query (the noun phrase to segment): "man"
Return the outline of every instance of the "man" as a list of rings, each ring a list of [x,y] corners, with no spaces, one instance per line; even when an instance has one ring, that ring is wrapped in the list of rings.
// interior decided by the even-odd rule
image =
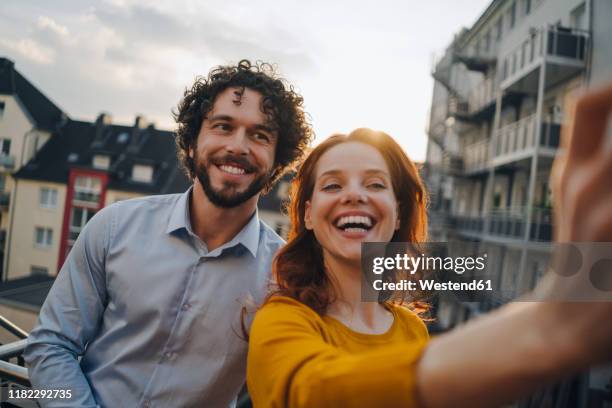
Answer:
[[[257,218],[257,203],[260,192],[269,188],[304,151],[313,136],[302,107],[302,98],[278,78],[270,66],[242,61],[236,66],[217,67],[186,91],[175,115],[178,124],[177,141],[179,159],[194,184],[185,194],[155,196],[116,203],[100,211],[85,227],[61,270],[41,311],[37,325],[30,335],[24,355],[33,386],[38,389],[70,389],[71,398],[40,399],[42,406],[75,407],[182,407],[191,406],[226,407],[232,404],[245,379],[246,344],[241,335],[241,310],[250,300],[261,301],[265,295],[273,255],[282,243],[281,239]]]

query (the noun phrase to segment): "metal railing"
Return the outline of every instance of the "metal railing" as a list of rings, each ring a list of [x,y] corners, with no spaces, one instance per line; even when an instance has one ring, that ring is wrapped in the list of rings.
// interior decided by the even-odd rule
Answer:
[[[495,136],[497,140],[496,148],[494,154],[495,157],[518,152],[531,148],[535,146],[536,130],[536,115],[535,114],[526,117],[516,122],[504,126],[495,132]]]
[[[542,56],[553,56],[566,58],[578,61],[584,61],[586,56],[589,37],[589,31],[557,26],[549,26],[549,27],[538,29],[533,29],[527,37],[504,58],[501,68],[501,78],[504,80],[512,76],[518,72],[531,65]]]
[[[498,157],[510,154],[517,153],[531,149],[536,146],[536,133],[537,125],[536,114],[531,115],[502,127],[493,134],[497,139],[494,157]],[[540,122],[541,130],[539,140],[539,146],[554,149],[558,147],[560,142],[560,133],[561,125],[556,123]]]

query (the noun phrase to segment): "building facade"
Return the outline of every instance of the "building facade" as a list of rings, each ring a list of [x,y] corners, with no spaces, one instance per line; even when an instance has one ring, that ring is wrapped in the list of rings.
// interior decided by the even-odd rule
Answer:
[[[441,299],[438,305],[439,324],[446,329],[494,308],[531,289],[546,270],[552,248],[553,228],[550,180],[552,164],[558,149],[567,101],[591,83],[599,84],[612,79],[612,55],[603,39],[612,18],[612,2],[600,0],[493,0],[471,28],[460,31],[442,55],[433,62],[434,87],[428,130],[429,141],[424,174],[431,196],[429,215],[431,220],[430,235],[432,241],[452,242],[467,249],[475,247],[488,254],[488,271],[496,286],[494,295],[484,297],[477,302],[460,302],[451,298]],[[564,384],[588,399],[588,392],[577,383]],[[557,399],[558,406],[585,406],[586,400],[570,402]],[[527,406],[541,406],[532,400]]]
[[[67,120],[67,115],[54,103],[39,90],[15,68],[13,61],[5,58],[0,58],[0,282],[5,277],[7,248],[10,239],[11,223],[14,206],[15,186],[12,175],[33,157],[37,151],[43,147],[57,128]]]

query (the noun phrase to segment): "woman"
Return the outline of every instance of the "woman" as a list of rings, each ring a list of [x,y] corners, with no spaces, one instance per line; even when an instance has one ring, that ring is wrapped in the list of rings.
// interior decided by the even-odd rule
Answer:
[[[422,241],[425,237],[424,193],[414,166],[391,138],[382,133],[361,129],[346,136],[336,136],[316,147],[300,169],[295,180],[290,211],[292,225],[288,243],[277,256],[273,270],[278,287],[257,314],[251,330],[247,371],[247,382],[255,407],[362,407],[395,406],[455,407],[494,406],[524,394],[547,382],[611,358],[612,326],[612,303],[513,303],[429,342],[425,327],[416,314],[395,304],[361,303],[360,278],[360,250],[362,241]],[[555,163],[555,207],[559,241],[612,241],[612,188],[604,181],[612,169],[611,151],[603,148],[606,122],[612,107],[612,88],[584,97],[578,104],[575,118],[563,140],[570,154]],[[564,280],[552,280],[539,287],[540,296],[569,294],[573,288],[564,286]]]

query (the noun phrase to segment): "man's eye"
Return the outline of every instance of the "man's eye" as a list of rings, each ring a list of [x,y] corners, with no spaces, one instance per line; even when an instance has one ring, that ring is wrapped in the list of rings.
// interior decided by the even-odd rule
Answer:
[[[231,126],[229,124],[223,123],[220,123],[213,125],[213,129],[219,129],[217,130],[227,131],[231,130]]]
[[[266,142],[270,142],[270,138],[267,134],[259,132],[258,132],[256,133],[255,134],[255,138],[258,140]]]

